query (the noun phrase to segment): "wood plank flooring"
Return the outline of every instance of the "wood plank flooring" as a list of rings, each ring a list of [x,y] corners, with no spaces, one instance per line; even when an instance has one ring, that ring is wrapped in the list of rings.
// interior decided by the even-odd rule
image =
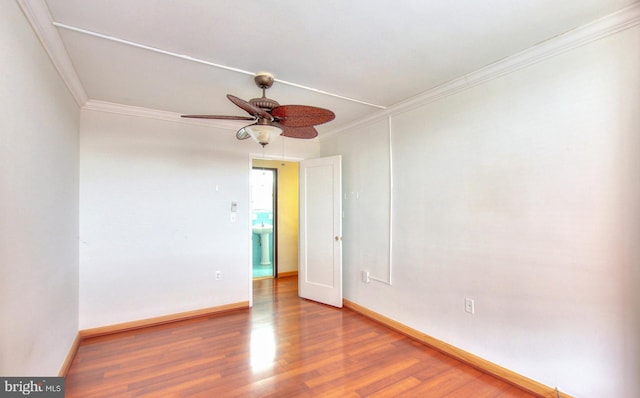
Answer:
[[[427,347],[348,309],[338,309],[298,298],[296,277],[254,280],[254,308],[84,340],[81,344],[67,376],[65,386],[67,398],[110,397],[192,397],[196,398],[257,397],[421,397],[525,398],[532,395]]]

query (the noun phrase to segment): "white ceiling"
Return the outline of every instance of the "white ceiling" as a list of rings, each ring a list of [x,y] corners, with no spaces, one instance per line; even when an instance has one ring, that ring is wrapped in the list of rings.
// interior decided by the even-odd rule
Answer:
[[[373,106],[277,82],[266,94],[282,104],[302,104],[329,108],[337,114],[334,122],[318,127],[320,134],[326,133],[481,68],[630,5],[634,0],[275,0],[44,0],[21,0],[37,8],[46,5],[82,86],[89,99],[171,112],[240,115],[245,113],[226,99],[228,92],[246,100],[261,95],[250,74],[267,70],[281,80],[377,105]],[[193,57],[196,61],[174,55]]]

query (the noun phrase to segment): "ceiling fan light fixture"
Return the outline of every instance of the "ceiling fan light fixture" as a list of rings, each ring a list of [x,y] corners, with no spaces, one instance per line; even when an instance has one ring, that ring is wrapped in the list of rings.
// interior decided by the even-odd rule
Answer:
[[[255,141],[264,147],[268,144],[272,135],[279,135],[282,131],[282,129],[272,125],[256,124],[254,125],[247,126],[243,129],[251,136],[251,138]]]

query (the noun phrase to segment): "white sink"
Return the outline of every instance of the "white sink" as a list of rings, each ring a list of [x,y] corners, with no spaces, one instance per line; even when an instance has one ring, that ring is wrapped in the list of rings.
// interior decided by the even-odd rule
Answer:
[[[252,226],[252,232],[260,235],[261,253],[261,265],[271,265],[270,259],[269,246],[269,235],[273,230],[273,226],[270,224],[257,224]]]
[[[253,232],[258,234],[269,233],[273,231],[273,226],[269,224],[258,224],[252,226],[252,230]]]

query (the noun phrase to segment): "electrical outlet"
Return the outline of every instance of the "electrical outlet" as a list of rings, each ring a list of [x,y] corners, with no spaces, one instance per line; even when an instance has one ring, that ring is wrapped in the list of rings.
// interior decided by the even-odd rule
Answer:
[[[475,311],[474,305],[475,305],[473,299],[465,298],[465,310],[467,313],[474,314],[474,309]]]
[[[221,280],[221,271],[216,271],[215,274],[215,280]]]
[[[370,275],[369,271],[362,271],[362,281],[365,283],[370,283]]]

